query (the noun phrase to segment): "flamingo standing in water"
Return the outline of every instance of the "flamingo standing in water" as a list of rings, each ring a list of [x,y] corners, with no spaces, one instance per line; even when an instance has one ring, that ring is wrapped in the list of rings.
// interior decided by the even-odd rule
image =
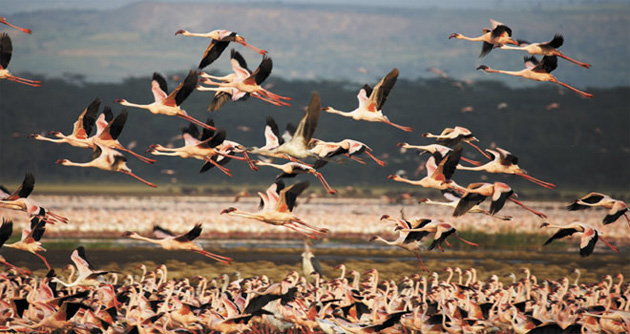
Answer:
[[[198,68],[202,69],[209,65],[217,59],[218,59],[230,42],[234,42],[242,45],[262,55],[266,55],[267,51],[258,48],[246,42],[245,38],[232,31],[224,30],[216,30],[206,33],[193,33],[182,29],[175,32],[175,36],[180,34],[184,36],[199,37],[210,38],[211,42],[205,50],[201,61]]]
[[[497,182],[493,183],[473,183],[468,185],[465,192],[459,201],[454,211],[453,216],[457,217],[467,213],[470,209],[484,201],[486,198],[490,197],[492,201],[490,208],[490,214],[496,214],[501,210],[505,204],[506,200],[509,200],[515,203],[534,214],[542,218],[547,218],[547,216],[542,213],[530,208],[514,198],[516,195],[510,186],[501,182]]]
[[[156,244],[167,250],[185,250],[194,252],[229,265],[232,259],[203,250],[201,246],[193,241],[201,234],[202,228],[202,224],[196,224],[190,231],[184,234],[177,235],[166,229],[160,227],[156,225],[153,229],[153,232],[159,239],[153,239],[141,236],[134,232],[125,232],[123,236],[138,240]]]
[[[268,188],[265,194],[258,192],[263,204],[262,210],[254,213],[246,212],[233,207],[225,209],[220,213],[223,214],[257,220],[271,225],[284,226],[297,232],[306,237],[314,239],[321,237],[327,233],[327,229],[314,226],[307,223],[292,213],[297,196],[303,192],[308,186],[308,182],[297,183],[285,188],[283,181],[277,181]]]
[[[41,86],[41,81],[27,79],[16,76],[9,72],[7,68],[10,62],[12,55],[12,43],[10,38],[7,33],[2,33],[0,36],[0,79],[6,79],[23,84],[25,84],[33,87],[37,87]]]
[[[29,252],[40,258],[45,264],[48,270],[52,269],[46,258],[38,253],[46,250],[41,245],[40,240],[45,231],[45,221],[35,217],[31,219],[30,228],[23,228],[22,233],[21,240],[18,241],[11,244],[5,244],[6,247],[17,249]],[[3,226],[0,230],[3,233],[12,233],[12,229],[8,229],[13,227],[11,222],[7,223],[9,227],[5,229],[3,221]],[[4,237],[0,237],[1,240]]]
[[[618,253],[618,249],[605,240],[597,230],[591,226],[580,222],[575,222],[564,226],[554,225],[545,222],[539,227],[548,227],[559,228],[559,230],[545,242],[543,246],[547,245],[554,240],[563,238],[571,235],[575,233],[582,233],[580,245],[580,254],[582,257],[586,257],[592,254],[596,243],[599,239],[614,251]]]
[[[519,44],[511,38],[512,30],[503,23],[490,19],[492,29],[484,28],[483,31],[483,35],[476,37],[468,37],[458,33],[453,33],[449,36],[449,40],[453,38],[471,41],[479,41],[483,42],[482,50],[480,54],[480,57],[487,55],[494,47],[506,44]]]
[[[204,123],[188,115],[180,106],[184,101],[195,89],[197,85],[198,77],[197,72],[191,70],[187,76],[171,93],[167,95],[167,84],[165,78],[158,73],[154,73],[151,85],[154,98],[154,102],[149,104],[137,104],[129,102],[124,99],[118,99],[114,102],[126,106],[145,109],[154,114],[160,114],[168,116],[175,116],[179,117],[204,128],[215,130],[215,127],[210,127]]]
[[[561,34],[555,34],[553,39],[550,41],[542,43],[531,43],[521,40],[517,40],[517,47],[505,45],[500,46],[500,49],[509,50],[522,50],[527,52],[532,55],[557,56],[565,59],[571,62],[587,69],[591,67],[591,64],[581,62],[571,58],[565,55],[557,49],[563,44],[564,39]]]
[[[469,167],[460,165],[456,166],[458,170],[478,171],[484,171],[490,173],[499,173],[516,175],[541,186],[550,189],[555,188],[554,184],[537,179],[527,174],[527,172],[518,166],[518,158],[506,150],[497,147],[493,150],[489,149],[484,150],[494,159],[491,161],[481,166]]]
[[[67,218],[52,212],[47,209],[40,206],[31,199],[27,198],[32,192],[34,188],[35,180],[33,173],[26,173],[22,183],[12,194],[4,194],[0,200],[0,208],[3,208],[22,211],[26,212],[29,218],[37,217],[42,219],[46,222],[52,224],[59,222],[67,224],[68,220]]]
[[[128,175],[140,181],[153,188],[157,187],[156,185],[141,178],[133,173],[131,169],[126,164],[127,159],[123,154],[113,149],[97,144],[97,146],[93,153],[93,158],[90,162],[81,163],[73,162],[67,159],[60,159],[56,161],[56,164],[60,164],[66,166],[87,167],[91,167],[113,172],[120,172]]]
[[[258,68],[251,74],[246,68],[242,68],[238,62],[232,61],[232,66],[235,76],[230,75],[222,78],[211,76],[203,73],[202,77],[207,78],[203,82],[217,87],[216,88],[199,86],[196,90],[204,91],[227,92],[232,92],[234,98],[235,91],[247,93],[266,102],[279,106],[289,106],[290,104],[283,101],[291,100],[291,98],[278,95],[262,87],[261,85],[271,73],[273,67],[273,63],[270,57],[264,56]],[[221,79],[221,82],[215,82],[208,79]]]
[[[623,214],[630,226],[630,217],[628,217],[628,208],[623,201],[614,199],[607,195],[595,192],[592,192],[579,199],[574,200],[567,208],[570,211],[583,210],[592,207],[603,207],[609,210],[603,220],[603,224],[610,224],[616,222]]]
[[[0,23],[2,23],[16,29],[28,34],[30,34],[32,33],[31,29],[26,28],[22,28],[12,24],[7,21],[5,17],[0,17]]]
[[[540,62],[534,56],[524,57],[525,69],[518,71],[495,70],[485,65],[480,65],[476,70],[482,70],[489,73],[501,73],[516,76],[535,81],[539,81],[550,82],[558,84],[571,90],[586,98],[593,98],[594,95],[580,90],[558,80],[558,79],[550,73],[557,68],[557,56],[544,56]]]
[[[403,126],[390,122],[387,116],[383,115],[382,108],[389,94],[396,82],[399,72],[397,68],[394,68],[384,77],[379,81],[373,89],[368,84],[364,85],[357,96],[359,105],[355,110],[348,112],[337,110],[332,107],[325,107],[324,111],[346,117],[349,117],[355,120],[360,120],[372,122],[382,122],[390,125],[407,132],[412,132],[412,127]]]

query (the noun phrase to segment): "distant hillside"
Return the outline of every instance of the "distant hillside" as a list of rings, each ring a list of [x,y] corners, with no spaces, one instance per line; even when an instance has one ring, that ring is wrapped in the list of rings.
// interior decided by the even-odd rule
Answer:
[[[450,33],[457,32],[476,37],[489,23],[488,19],[493,18],[511,26],[516,38],[534,41],[548,41],[558,32],[565,36],[564,52],[577,59],[592,63],[593,68],[586,70],[562,60],[555,73],[559,78],[580,88],[630,85],[630,52],[628,48],[630,24],[630,6],[622,4],[587,6],[554,10],[474,10],[409,9],[373,7],[264,4],[174,4],[146,2],[111,10],[48,10],[13,14],[10,18],[14,23],[31,28],[35,32],[30,36],[0,26],[12,36],[14,47],[13,72],[30,72],[52,77],[77,74],[92,82],[119,82],[124,78],[146,76],[155,71],[166,72],[179,71],[196,67],[208,40],[173,35],[180,28],[201,32],[217,29],[230,29],[240,33],[256,46],[269,50],[274,62],[273,75],[287,79],[326,79],[358,81],[370,81],[397,66],[404,78],[433,77],[426,69],[436,67],[459,79],[490,79],[489,74],[474,71],[482,63],[496,68],[518,70],[522,68],[523,52],[496,50],[483,59],[478,58],[480,43],[447,39]],[[229,60],[225,56],[208,70],[229,71]],[[492,76],[511,85],[532,85],[526,81],[510,77]],[[254,67],[260,56],[237,45]]]

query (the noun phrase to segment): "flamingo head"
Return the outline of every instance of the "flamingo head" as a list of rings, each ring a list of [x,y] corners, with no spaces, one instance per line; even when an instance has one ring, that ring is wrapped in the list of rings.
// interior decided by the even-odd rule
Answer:
[[[181,29],[177,31],[176,30],[175,35],[183,34],[187,32],[186,30],[182,29]]]
[[[29,134],[29,136],[27,137],[32,138],[37,138],[41,136],[38,134]]]
[[[450,33],[449,39],[456,38],[458,38],[462,35],[458,33],[452,33],[451,35]]]
[[[70,161],[67,159],[59,159],[54,163],[64,165]]]
[[[128,231],[127,231],[123,233],[122,237],[129,237],[134,234],[134,232]]]
[[[237,210],[237,209],[233,207],[229,207],[229,208],[222,210],[220,214],[228,214]]]
[[[477,67],[476,70],[483,70],[485,71],[489,69],[489,67],[485,65],[481,65]]]
[[[116,99],[114,102],[114,103],[121,104],[127,102],[125,99]]]
[[[548,222],[543,222],[540,226],[540,228],[546,227],[550,225]]]
[[[59,137],[62,134],[58,131],[50,131],[49,134],[50,135]]]
[[[389,215],[385,214],[386,215],[382,215],[380,218],[380,220],[389,219],[390,217]]]
[[[369,241],[369,242],[373,242],[379,238],[376,236],[374,236],[370,238]]]
[[[388,175],[387,178],[388,179],[395,180],[399,178],[399,176],[394,174],[390,174],[392,175]]]
[[[428,199],[426,198],[422,198],[417,202],[420,203],[424,203],[428,202]]]

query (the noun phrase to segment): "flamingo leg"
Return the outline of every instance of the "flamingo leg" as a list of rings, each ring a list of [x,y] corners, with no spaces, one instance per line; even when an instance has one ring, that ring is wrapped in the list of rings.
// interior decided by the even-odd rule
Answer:
[[[493,160],[489,155],[482,150],[476,145],[469,141],[467,141],[468,144],[477,150],[485,157],[489,160]]]
[[[459,235],[455,234],[455,237],[459,239],[461,241],[465,243],[474,247],[478,247],[479,245],[475,243],[468,241],[460,237]]]
[[[546,215],[542,213],[528,207],[521,202],[515,199],[510,197],[509,200],[517,204],[525,209],[538,216],[544,219],[548,218],[547,217]]]
[[[267,54],[268,53],[267,51],[256,47],[243,41],[244,42],[238,42],[237,40],[237,44],[238,43],[263,56]]]
[[[452,245],[447,241],[449,240],[444,239],[444,241],[447,245],[448,247],[452,247]]]
[[[254,93],[250,95],[269,103],[270,103],[277,106],[289,106],[291,105],[280,101],[276,101],[266,97],[263,97],[263,96],[259,94]]]
[[[545,181],[540,180],[526,174],[520,173],[515,173],[515,175],[519,176],[526,179],[527,180],[537,184],[546,188],[551,189],[555,187],[555,184],[550,183]]]
[[[423,261],[421,257],[418,253],[414,252],[414,254],[418,260],[419,262],[419,266],[422,271],[429,272],[428,268],[426,266]]]
[[[216,254],[203,250],[191,250],[194,252],[213,259],[219,262],[221,262],[225,264],[231,264],[230,262],[234,259],[227,257],[226,257]]]
[[[588,98],[592,98],[595,96],[591,94],[580,90],[569,85],[565,83],[558,81],[556,81],[554,82],[577,93],[584,97]]]
[[[204,160],[211,163],[212,164],[228,176],[233,177],[233,176],[230,171],[230,170],[222,166],[215,161],[209,158],[204,159]]]
[[[247,153],[248,152],[243,151],[242,153],[249,166],[251,170],[257,171],[258,169],[258,168],[252,161]]]
[[[0,257],[0,263],[1,263],[15,270],[19,273],[25,275],[29,275],[32,273],[28,270],[24,270],[14,265],[7,262]]]
[[[66,217],[62,216],[50,211],[47,211],[46,214],[50,216],[56,221],[61,222],[65,224],[67,224],[69,220]]]
[[[25,33],[30,34],[32,33],[31,29],[26,28],[22,28],[14,25],[6,21],[6,19],[2,17],[0,17],[0,23],[6,24],[7,25],[11,27],[21,31]]]
[[[571,58],[561,53],[560,53],[556,55],[567,60],[582,67],[587,69],[591,67],[591,64],[581,62],[577,60]]]
[[[461,157],[461,161],[462,160],[471,164],[475,166],[480,166],[481,164],[481,162],[480,162],[463,157]]]
[[[390,125],[395,127],[406,132],[412,132],[412,128],[407,126],[404,126],[393,123],[392,122],[388,120],[384,120],[383,122]]]
[[[143,179],[131,172],[121,171],[119,171],[130,176],[142,182],[151,187],[155,188],[158,187],[154,184]]]
[[[366,163],[361,158],[357,157],[347,154],[345,155],[347,156],[351,159],[358,162],[358,163],[363,164],[365,165]]]
[[[598,238],[603,242],[610,248],[615,252],[619,252],[617,247],[614,246],[605,240],[603,237],[599,236]]]
[[[27,85],[34,87],[40,87],[41,85],[41,81],[31,80],[15,76],[9,76],[11,77],[7,77],[7,79],[15,82]]]
[[[286,226],[286,227],[297,232],[303,236],[312,239],[317,239],[317,237],[311,234],[302,231],[292,224],[288,223],[283,225]]]
[[[152,159],[145,157],[126,148],[122,147],[118,148],[118,149],[128,153],[132,155],[137,158],[143,162],[150,164],[152,164],[156,162],[157,160]]]
[[[206,129],[216,131],[216,128],[211,126],[192,117],[188,115],[182,114],[177,115],[177,116],[194,124]]]
[[[47,270],[51,270],[51,266],[50,265],[46,259],[46,258],[42,256],[43,255],[36,253],[32,253],[34,254],[40,258],[45,264],[47,268]]]
[[[325,189],[328,194],[336,194],[337,192],[337,191],[331,188],[321,173],[317,172],[315,175],[319,180],[321,182]]]
[[[278,95],[267,90],[263,88],[262,91],[264,95],[272,99],[277,100],[292,100],[292,98]]]
[[[379,165],[382,167],[386,166],[385,165],[385,162],[377,158],[368,151],[366,149],[365,153],[371,158]]]
[[[328,229],[322,228],[317,227],[309,224],[299,219],[295,219],[297,220],[293,220],[292,223],[297,223],[308,228],[312,230],[316,233],[320,234],[324,234],[328,232]]]

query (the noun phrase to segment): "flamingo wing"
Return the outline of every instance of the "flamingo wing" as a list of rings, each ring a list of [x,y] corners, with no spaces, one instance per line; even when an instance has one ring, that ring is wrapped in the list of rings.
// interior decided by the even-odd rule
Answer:
[[[263,83],[271,73],[273,65],[271,58],[267,56],[263,56],[263,58],[260,64],[257,69],[256,69],[252,75],[256,84],[259,85]]]
[[[241,80],[243,80],[251,75],[251,70],[247,67],[247,63],[241,54],[233,49],[231,49],[231,66],[233,71],[237,76]]]
[[[232,93],[224,91],[220,91],[215,94],[209,106],[208,107],[207,111],[211,112],[215,111],[219,109],[227,102],[231,100],[232,100]]]
[[[45,227],[46,223],[45,221],[36,217],[35,217],[31,219],[31,230],[29,234],[30,237],[35,241],[39,241],[43,235],[45,231]]]
[[[198,74],[195,70],[190,70],[189,73],[182,83],[181,82],[165,100],[164,103],[171,106],[173,101],[175,106],[180,106],[184,101],[196,88],[198,81]]]
[[[202,226],[199,222],[191,230],[185,234],[180,235],[175,238],[176,241],[185,242],[191,241],[195,239],[200,236],[202,230]]]
[[[160,74],[154,71],[151,85],[152,87],[152,94],[153,92],[155,102],[160,102],[164,100],[167,96],[168,89],[166,79]]]
[[[9,239],[13,231],[13,222],[9,220],[7,220],[3,218],[2,224],[0,227],[0,249],[4,243]]]
[[[79,116],[73,127],[73,133],[76,137],[81,138],[87,139],[90,135],[95,125],[97,118],[98,110],[101,104],[101,100],[97,97]]]
[[[296,200],[299,195],[309,186],[309,182],[302,182],[300,183],[294,184],[288,187],[281,190],[279,196],[279,200],[277,204],[276,203],[276,207],[280,212],[287,211],[292,211],[295,205]]]
[[[174,238],[175,236],[175,234],[169,230],[167,229],[165,229],[157,225],[156,224],[153,228],[153,233],[157,238],[161,239]]]
[[[576,228],[561,228],[545,242],[543,246],[549,244],[554,240],[556,239],[560,239],[574,234],[574,233],[578,232]]]
[[[321,109],[320,101],[320,97],[318,93],[313,93],[309,105],[306,110],[305,114],[301,120],[296,130],[294,135],[291,139],[291,141],[296,140],[301,140],[306,146],[311,140],[317,127]]]
[[[11,59],[12,53],[12,43],[10,38],[8,34],[3,32],[1,36],[0,34],[0,69],[6,69],[8,66]]]
[[[33,190],[35,181],[33,173],[26,173],[22,183],[11,195],[3,200],[16,200],[19,198],[25,198],[29,196]]]
[[[95,269],[88,260],[86,256],[85,248],[83,246],[79,246],[73,251],[71,255],[71,259],[77,268],[80,277],[86,277],[90,275]]]
[[[370,95],[370,102],[374,102],[376,106],[376,110],[381,110],[386,101],[388,96],[395,84],[400,71],[396,68],[394,68],[384,77],[379,82],[374,88],[374,91]]]
[[[586,257],[592,254],[594,250],[596,244],[598,240],[598,234],[596,230],[590,228],[586,228],[581,238],[580,245],[580,254],[582,257]]]
[[[548,42],[542,44],[553,48],[556,49],[562,46],[563,44],[563,36],[560,34],[555,34],[552,40]]]
[[[229,45],[229,41],[220,41],[212,40],[208,46],[205,50],[199,65],[197,69],[202,69],[213,63],[217,59],[218,59],[223,52],[227,47]]]
[[[625,203],[621,201],[615,201],[611,209],[608,213],[604,218],[603,220],[603,224],[605,225],[613,223],[619,218],[627,212],[628,212],[628,209]]]

